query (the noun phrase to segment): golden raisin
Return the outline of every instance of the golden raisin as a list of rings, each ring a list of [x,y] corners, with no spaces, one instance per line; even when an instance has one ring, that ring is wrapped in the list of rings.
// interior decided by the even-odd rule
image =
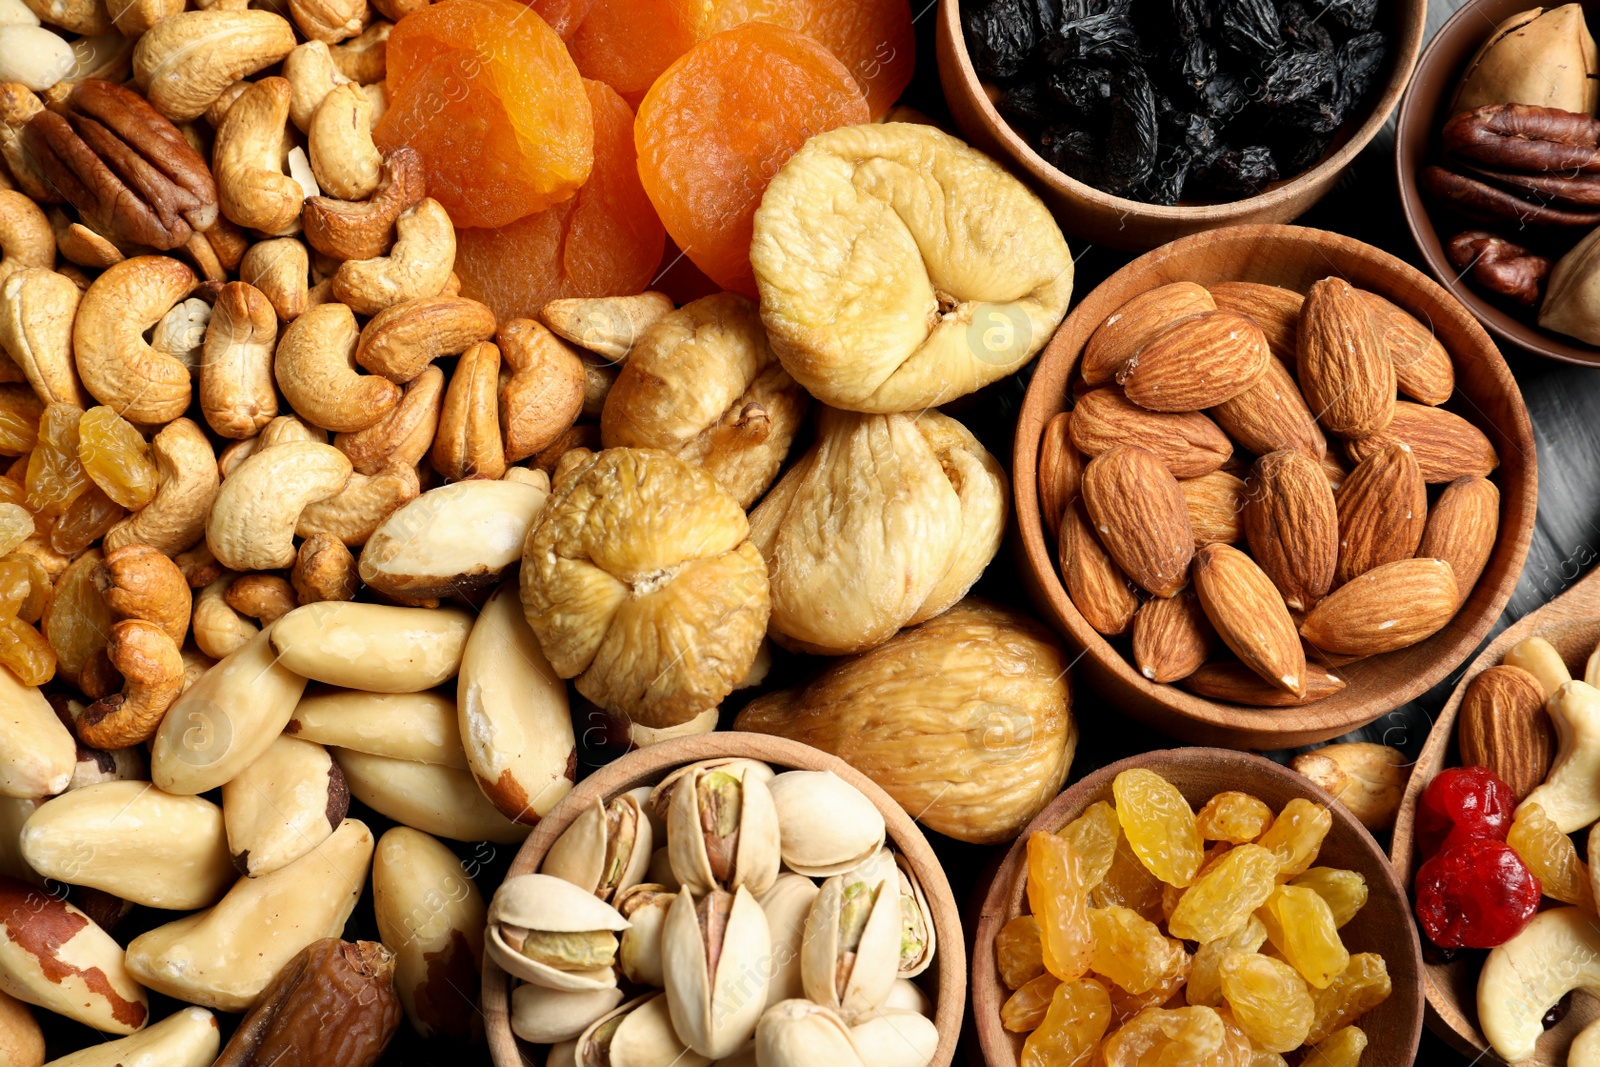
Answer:
[[[1008,989],[1016,990],[1045,973],[1038,921],[1031,915],[1022,915],[1009,920],[994,938],[997,967],[1004,983]]]
[[[1314,1004],[1303,979],[1288,963],[1255,953],[1233,953],[1221,962],[1220,973],[1223,995],[1236,1021],[1254,1043],[1270,1051],[1287,1052],[1298,1048],[1304,1041],[1314,1019]]]
[[[1255,1052],[1253,1043],[1226,1007],[1215,1009],[1223,1024],[1224,1038],[1222,1047],[1219,1051],[1218,1063],[1219,1067],[1251,1067]]]
[[[1352,955],[1346,968],[1326,989],[1311,990],[1315,1008],[1315,1018],[1306,1040],[1313,1043],[1319,1042],[1335,1031],[1354,1022],[1365,1013],[1383,1002],[1390,994],[1392,987],[1384,960],[1376,953],[1364,952]]]
[[[14,552],[0,560],[0,573],[9,576],[0,580],[0,588],[5,591],[0,594],[10,599],[24,580],[27,585],[16,616],[23,621],[32,624],[40,620],[53,592],[53,586],[48,572],[42,562],[32,554],[21,552]],[[21,568],[20,579],[12,568]]]
[[[1082,880],[1082,861],[1066,839],[1054,834],[1035,831],[1029,838],[1027,849],[1028,870],[1027,891],[1030,908],[1039,925],[1045,969],[1066,983],[1081,978],[1089,969],[1094,948],[1089,922],[1088,894]]]
[[[1312,987],[1325,989],[1349,964],[1349,955],[1340,938],[1330,907],[1313,889],[1284,885],[1274,892],[1259,913],[1268,935],[1268,939]]]
[[[1137,858],[1119,828],[1116,851],[1110,867],[1101,881],[1091,892],[1091,905],[1097,907],[1116,905],[1127,907],[1151,921],[1164,920],[1165,916],[1162,909],[1163,885]]]
[[[53,525],[50,532],[51,547],[65,556],[74,556],[102,537],[118,522],[127,515],[126,509],[112,500],[96,485],[92,485],[72,503]]]
[[[1220,964],[1231,954],[1257,952],[1267,939],[1266,928],[1259,918],[1252,914],[1239,930],[1223,938],[1202,944],[1195,953],[1185,993],[1187,1002],[1191,1005],[1217,1006],[1222,1003],[1220,976]]]
[[[50,680],[55,675],[57,660],[54,651],[38,630],[12,615],[0,620],[0,663],[11,670],[25,685],[38,686]]]
[[[1182,943],[1164,936],[1158,927],[1127,908],[1111,907],[1089,911],[1089,923],[1094,942],[1091,968],[1094,972],[1104,976],[1125,991],[1136,994],[1148,992],[1174,975],[1188,971],[1188,955]]]
[[[1210,865],[1184,893],[1169,920],[1169,932],[1175,937],[1205,943],[1225,937],[1243,926],[1251,914],[1269,898],[1277,887],[1278,858],[1274,853],[1258,845],[1246,843],[1233,848]]]
[[[1580,859],[1572,839],[1550,820],[1538,803],[1524,803],[1518,808],[1505,840],[1537,878],[1545,896],[1594,912],[1595,903],[1587,865]]]
[[[7,555],[13,552],[35,532],[35,524],[32,514],[23,506],[13,503],[0,503],[0,555]]]
[[[131,511],[142,508],[154,497],[158,484],[158,472],[148,444],[133,425],[108,406],[89,408],[80,418],[78,456],[86,474],[112,500]]]
[[[1132,769],[1119,773],[1112,784],[1120,826],[1135,854],[1151,873],[1168,885],[1186,887],[1193,881],[1203,860],[1203,845],[1193,812],[1183,795],[1170,783],[1154,772],[1142,769]]]
[[[94,581],[102,557],[99,549],[91,549],[70,564],[57,581],[54,597],[44,614],[43,630],[58,659],[62,674],[70,681],[79,684],[79,675],[98,653],[103,654],[108,642],[108,633],[115,619]]]
[[[1289,884],[1314,890],[1324,899],[1333,915],[1336,927],[1342,927],[1352,919],[1366,903],[1368,892],[1364,877],[1358,872],[1333,868],[1314,867],[1290,880]]]
[[[1085,884],[1092,889],[1103,880],[1112,863],[1117,846],[1120,829],[1115,810],[1109,803],[1102,801],[1091,805],[1078,817],[1061,830],[1060,834],[1068,839],[1083,860]]]
[[[83,412],[75,406],[63,403],[51,403],[40,418],[38,443],[30,454],[25,479],[28,509],[46,518],[59,515],[90,486],[90,481],[79,460],[79,421]]]
[[[1026,1033],[1038,1028],[1045,1019],[1054,991],[1062,983],[1052,975],[1044,974],[1023,984],[1006,1000],[1001,1009],[1002,1026],[1008,1031]]]
[[[1302,1062],[1302,1067],[1357,1067],[1368,1042],[1365,1033],[1357,1027],[1346,1026],[1313,1045]]]
[[[1225,841],[1236,844],[1254,841],[1271,826],[1273,819],[1271,809],[1260,799],[1242,792],[1228,791],[1214,795],[1197,815],[1197,825],[1204,839],[1210,841]]]
[[[1296,798],[1289,801],[1279,813],[1271,826],[1256,843],[1277,853],[1280,863],[1278,881],[1286,881],[1304,872],[1315,860],[1322,842],[1332,825],[1332,816],[1326,807],[1301,798]]]
[[[1150,1008],[1136,1016],[1105,1041],[1104,1050],[1105,1067],[1139,1067],[1146,1064],[1160,1064],[1166,1067],[1213,1067],[1225,1039],[1225,1031],[1218,1012],[1208,1007],[1187,1007],[1178,1009]]]
[[[0,477],[0,502],[17,504],[26,507],[26,491],[22,484],[7,477]],[[26,459],[17,461],[26,465]]]
[[[31,451],[35,446],[43,405],[29,384],[0,384],[0,455],[17,456]]]
[[[1189,971],[1189,958],[1186,953],[1183,968],[1163,978],[1160,983],[1144,993],[1136,994],[1124,990],[1098,975],[1093,976],[1107,984],[1111,995],[1111,1003],[1114,1022],[1119,1025],[1148,1008],[1164,1006],[1186,983]]]
[[[1021,1060],[1022,1067],[1076,1067],[1088,1063],[1111,1020],[1110,1000],[1106,988],[1092,979],[1085,978],[1063,983],[1056,987],[1043,1023],[1025,1040]]]

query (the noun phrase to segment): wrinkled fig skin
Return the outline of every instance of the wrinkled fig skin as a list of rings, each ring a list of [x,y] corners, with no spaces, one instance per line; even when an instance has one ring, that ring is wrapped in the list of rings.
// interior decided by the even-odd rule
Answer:
[[[871,652],[839,661],[804,688],[779,691],[757,698],[739,714],[734,728],[788,737],[838,755],[870,778],[931,828],[968,843],[996,843],[1013,837],[1058,792],[1075,749],[1077,734],[1071,712],[1066,656],[1052,635],[1026,616],[971,597],[939,617],[903,633]]]
[[[402,1009],[394,988],[394,955],[380,943],[364,941],[352,943],[330,938],[312,943],[283,968],[248,1013],[213,1067],[372,1067],[400,1025]]]

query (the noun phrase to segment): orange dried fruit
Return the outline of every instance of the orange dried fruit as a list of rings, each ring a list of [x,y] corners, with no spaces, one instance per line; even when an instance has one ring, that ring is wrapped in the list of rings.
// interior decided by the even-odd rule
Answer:
[[[864,123],[871,119],[867,102],[851,74],[824,45],[796,32],[760,22],[750,22],[707,38],[673,63],[655,82],[641,104],[635,128],[639,175],[666,230],[694,263],[723,288],[758,297],[749,257],[754,213],[771,178],[811,136],[839,127]]]
[[[570,38],[595,5],[595,0],[534,0],[529,5],[555,32],[565,40]]]
[[[499,227],[571,198],[588,178],[593,165],[594,124],[582,80],[559,35],[532,9],[511,0],[444,0],[412,13],[397,23],[388,41],[386,87],[390,105],[373,132],[375,143],[386,153],[405,144],[417,149],[423,161],[428,194],[441,203],[457,226]]]
[[[666,234],[639,180],[633,137],[634,113],[616,91],[599,81],[584,81],[594,120],[594,167],[589,179],[572,199],[498,229],[458,228],[455,270],[462,282],[462,293],[491,307],[501,324],[517,317],[532,318],[549,301],[563,298],[632,295],[645,290],[660,263]]]
[[[585,18],[567,38],[573,60],[584,77],[599,80],[636,102],[670,64],[689,50],[697,42],[690,23],[690,5],[680,0],[603,0],[592,5]]]

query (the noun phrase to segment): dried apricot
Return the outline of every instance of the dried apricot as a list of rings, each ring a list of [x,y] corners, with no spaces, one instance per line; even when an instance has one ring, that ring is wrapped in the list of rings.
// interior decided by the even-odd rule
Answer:
[[[1325,989],[1311,991],[1315,1010],[1314,1021],[1306,1037],[1307,1042],[1318,1043],[1335,1031],[1356,1021],[1360,1016],[1383,1002],[1391,994],[1392,986],[1383,957],[1375,953],[1366,952],[1352,955],[1346,969]]]
[[[406,144],[416,149],[424,162],[428,194],[444,206],[456,226],[498,227],[571,198],[588,178],[593,164],[593,118],[580,76],[560,37],[531,9],[510,0],[442,0],[400,19],[388,39],[386,86],[390,104],[373,131],[375,144],[385,153]]]
[[[1167,938],[1157,926],[1127,908],[1111,907],[1089,910],[1089,923],[1094,942],[1091,968],[1097,974],[1102,975],[1127,992],[1141,994],[1159,986],[1175,974],[1188,972],[1188,955],[1181,942]]]
[[[1110,998],[1106,988],[1092,979],[1080,979],[1057,985],[1043,1023],[1025,1040],[1021,1061],[1022,1067],[1080,1067],[1088,1062],[1111,1020]]]
[[[1000,1011],[1003,1028],[1012,1032],[1027,1033],[1039,1027],[1044,1020],[1054,992],[1061,982],[1052,975],[1043,974],[1020,986],[1003,1004]]]
[[[751,20],[771,23],[804,34],[826,46],[854,77],[864,93],[873,119],[881,118],[898,99],[911,78],[915,62],[915,41],[910,0],[695,0],[689,4],[695,37],[700,40]]]
[[[99,406],[88,409],[80,418],[78,456],[86,474],[113,501],[125,508],[136,510],[146,505],[154,495],[158,486],[159,476],[147,442],[134,426],[110,407]]]
[[[1222,992],[1236,1021],[1254,1043],[1270,1051],[1287,1052],[1298,1048],[1304,1041],[1313,1021],[1315,1008],[1303,978],[1288,963],[1255,953],[1234,953],[1223,960],[1220,969]]]
[[[1169,919],[1169,931],[1173,936],[1204,943],[1227,936],[1242,927],[1255,909],[1264,904],[1277,888],[1278,859],[1274,853],[1258,845],[1244,844],[1230,850],[1204,871],[1184,894]]]
[[[749,257],[754,213],[771,178],[811,136],[837,127],[865,123],[871,118],[867,102],[851,74],[824,45],[793,31],[756,21],[705,38],[673,63],[653,84],[640,106],[635,132],[640,178],[667,231],[697,266],[724,288],[758,297]]]
[[[1227,791],[1213,796],[1197,815],[1197,824],[1204,839],[1210,841],[1225,841],[1236,844],[1254,841],[1269,828],[1273,820],[1271,809],[1258,798],[1242,792]]]
[[[1258,914],[1267,930],[1269,941],[1313,988],[1326,988],[1349,964],[1349,955],[1339,936],[1332,912],[1325,900],[1311,888],[1284,885],[1276,889]]]
[[[554,299],[636,294],[648,286],[661,260],[665,234],[640,181],[635,155],[633,111],[613,88],[595,80],[583,82],[594,120],[594,166],[588,180],[572,199],[499,228],[457,228],[456,271],[462,282],[462,294],[488,305],[502,323],[518,317],[534,317],[545,304]]]
[[[1031,915],[1022,915],[1009,920],[996,936],[995,945],[997,968],[1006,987],[1015,991],[1045,972],[1038,921]]]
[[[1358,872],[1333,868],[1314,867],[1295,877],[1288,884],[1312,889],[1320,895],[1328,905],[1333,915],[1336,927],[1342,927],[1352,919],[1366,903],[1368,892],[1364,877]]]
[[[636,102],[670,64],[694,46],[696,38],[690,24],[689,5],[679,0],[606,0],[595,4],[568,39],[570,53],[583,77],[604,82]]]
[[[595,0],[533,0],[529,5],[562,39],[568,39],[576,31],[595,4]]]
[[[1517,808],[1506,841],[1538,879],[1544,896],[1594,912],[1595,904],[1588,867],[1579,857],[1572,839],[1561,831],[1538,803],[1524,803]]]
[[[1315,860],[1322,842],[1332,825],[1332,816],[1326,807],[1301,798],[1296,798],[1289,801],[1279,813],[1272,825],[1258,840],[1258,844],[1277,853],[1280,861],[1279,881],[1286,881],[1304,872]]]
[[[1027,848],[1027,893],[1030,909],[1038,922],[1043,950],[1042,957],[1046,969],[1064,982],[1074,981],[1088,971],[1094,948],[1089,919],[1088,892],[1083,883],[1083,863],[1068,841],[1054,834],[1035,832],[1029,838]]]
[[[1222,938],[1202,944],[1194,955],[1189,977],[1185,992],[1187,1002],[1192,1005],[1218,1006],[1222,1002],[1220,979],[1220,965],[1227,956],[1237,953],[1258,951],[1268,938],[1265,926],[1255,915],[1251,915],[1240,929]]]
[[[1137,857],[1157,878],[1169,885],[1183,888],[1192,883],[1203,861],[1203,846],[1192,809],[1177,788],[1153,771],[1133,769],[1120,772],[1113,781],[1117,814],[1123,832]]]
[[[1083,860],[1085,885],[1091,889],[1099,885],[1112,865],[1120,834],[1120,828],[1114,808],[1104,801],[1092,804],[1076,819],[1058,832],[1068,839]]]

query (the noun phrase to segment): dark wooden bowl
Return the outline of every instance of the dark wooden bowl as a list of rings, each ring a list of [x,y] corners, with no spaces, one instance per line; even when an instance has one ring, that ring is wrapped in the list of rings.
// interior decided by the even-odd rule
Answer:
[[[1448,106],[1467,63],[1494,28],[1512,15],[1535,6],[1522,0],[1471,0],[1459,9],[1432,38],[1417,64],[1410,87],[1404,95],[1397,118],[1395,145],[1396,173],[1404,216],[1430,273],[1477,317],[1489,330],[1510,343],[1547,358],[1584,365],[1600,365],[1600,349],[1572,337],[1544,330],[1514,315],[1482,295],[1450,263],[1443,245],[1453,233],[1441,234],[1435,227],[1429,204],[1418,187],[1417,176],[1429,159],[1430,149],[1444,120],[1442,109]],[[1600,27],[1600,0],[1582,0],[1591,27]],[[1588,232],[1577,228],[1571,235],[1574,244]],[[1505,236],[1516,241],[1519,235],[1508,228]]]
[[[1373,837],[1330,795],[1297,773],[1253,754],[1217,749],[1186,748],[1148,752],[1104,767],[1071,786],[1038,815],[1011,848],[991,882],[976,923],[971,986],[975,1029],[987,1067],[1018,1067],[1024,1035],[1005,1031],[998,1012],[1009,994],[999,977],[993,945],[995,936],[1007,921],[1024,912],[1027,837],[1034,831],[1056,832],[1097,801],[1110,800],[1113,779],[1123,770],[1142,768],[1157,772],[1177,787],[1196,810],[1219,791],[1238,790],[1256,795],[1276,810],[1297,796],[1327,805],[1334,819],[1316,864],[1357,871],[1366,879],[1370,897],[1360,913],[1339,931],[1351,952],[1371,951],[1383,955],[1393,987],[1389,998],[1357,1022],[1370,1039],[1362,1067],[1410,1067],[1417,1052],[1423,1016],[1420,945],[1403,888]]]
[[[1013,456],[1013,492],[1025,559],[1021,571],[1041,614],[1086,654],[1078,662],[1082,677],[1116,707],[1157,729],[1190,742],[1260,749],[1300,746],[1340,736],[1416,697],[1441,680],[1473,650],[1505,606],[1523,566],[1535,517],[1537,485],[1534,438],[1517,384],[1494,343],[1462,305],[1421,272],[1385,252],[1335,233],[1290,226],[1241,226],[1196,235],[1156,249],[1122,268],[1079,303],[1042,353],[1019,417]],[[1483,429],[1499,453],[1501,465],[1493,477],[1501,493],[1500,536],[1481,579],[1454,619],[1433,637],[1416,645],[1341,668],[1348,687],[1326,699],[1300,707],[1267,709],[1221,703],[1145,679],[1127,658],[1087,623],[1064,589],[1040,514],[1037,489],[1037,453],[1046,422],[1066,407],[1068,386],[1084,345],[1101,320],[1133,296],[1170,282],[1186,279],[1203,285],[1232,280],[1263,282],[1302,291],[1330,274],[1385,296],[1431,326],[1455,361],[1458,393],[1446,406]]]
[[[842,760],[798,742],[759,734],[719,732],[671,740],[631,753],[591,774],[538,823],[513,860],[506,877],[537,872],[548,848],[596,797],[608,799],[635,787],[656,784],[674,768],[703,759],[743,757],[765,761],[778,769],[830,770],[861,791],[884,814],[889,841],[908,861],[926,893],[936,938],[935,964],[916,980],[933,999],[940,1040],[929,1067],[950,1067],[958,1044],[965,1004],[967,964],[960,915],[942,866],[915,822],[886,792]],[[496,1067],[525,1067],[534,1061],[528,1056],[528,1046],[512,1033],[509,1014],[510,985],[504,972],[489,957],[484,958],[482,1003],[491,1055]]]
[[[1360,151],[1373,139],[1398,104],[1417,60],[1425,30],[1426,0],[1396,0],[1379,5],[1379,16],[1392,38],[1380,85],[1360,124],[1350,123],[1317,165],[1244,200],[1215,204],[1152,205],[1108,194],[1070,177],[1051,165],[998,113],[971,63],[959,19],[960,0],[939,0],[936,49],[943,93],[961,133],[972,145],[998,159],[1030,184],[1053,210],[1065,231],[1074,237],[1131,251],[1143,251],[1177,238],[1218,227],[1249,223],[1291,222],[1325,195]]]
[[[1390,852],[1395,874],[1409,887],[1418,867],[1414,841],[1416,810],[1420,795],[1441,769],[1461,764],[1455,740],[1456,721],[1467,686],[1482,671],[1501,662],[1507,650],[1526,637],[1542,636],[1556,648],[1575,678],[1583,677],[1585,662],[1600,640],[1600,572],[1598,568],[1555,600],[1523,618],[1498,636],[1466,669],[1447,704],[1436,719],[1416,763],[1397,814]],[[1446,964],[1427,964],[1424,974],[1428,1026],[1464,1054],[1498,1062],[1477,1025],[1476,992],[1481,955],[1467,955]],[[1600,1000],[1580,993],[1574,996],[1568,1014],[1538,1040],[1536,1057],[1522,1062],[1522,1067],[1564,1067],[1571,1042],[1584,1027],[1600,1018]]]

